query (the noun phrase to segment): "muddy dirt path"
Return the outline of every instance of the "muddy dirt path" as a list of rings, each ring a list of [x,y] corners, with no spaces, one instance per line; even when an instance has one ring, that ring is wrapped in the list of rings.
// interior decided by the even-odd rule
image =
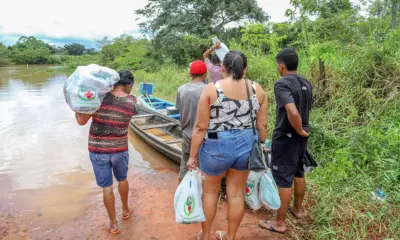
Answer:
[[[150,239],[154,240],[159,239],[196,239],[196,235],[200,228],[200,224],[186,225],[179,225],[175,223],[175,218],[173,208],[173,195],[177,185],[177,173],[169,171],[153,171],[149,172],[143,172],[129,177],[130,189],[130,203],[135,206],[135,210],[130,220],[124,221],[120,220],[119,224],[122,232],[118,235],[112,236],[101,228],[107,221],[107,215],[101,199],[90,205],[81,216],[71,219],[62,221],[40,220],[33,222],[31,218],[16,214],[12,209],[3,210],[0,216],[0,238],[5,240],[26,239],[146,239]],[[271,216],[269,212],[265,211],[258,213],[250,213],[250,210],[246,210],[245,216],[238,232],[238,239],[289,239],[288,236],[270,233],[257,227],[256,223],[258,219],[266,218]],[[218,210],[216,218],[214,222],[213,231],[227,229],[226,212],[226,203],[219,203]],[[118,218],[121,219],[121,206],[118,193],[116,191],[116,206],[118,214]]]

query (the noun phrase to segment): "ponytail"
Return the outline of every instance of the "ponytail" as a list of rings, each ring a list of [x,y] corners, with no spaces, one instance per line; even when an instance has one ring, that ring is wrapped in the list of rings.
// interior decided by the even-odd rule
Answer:
[[[227,73],[232,74],[232,78],[235,80],[239,80],[243,78],[244,72],[244,70],[247,66],[247,60],[246,56],[242,53],[238,51],[229,51],[225,56],[223,63]]]

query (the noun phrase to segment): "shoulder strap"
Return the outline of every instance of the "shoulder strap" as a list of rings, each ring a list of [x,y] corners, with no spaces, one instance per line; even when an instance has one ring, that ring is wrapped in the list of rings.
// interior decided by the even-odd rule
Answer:
[[[256,136],[256,132],[253,119],[253,108],[252,101],[250,95],[248,84],[248,82],[246,78],[245,80],[246,90],[248,98],[249,105],[250,111],[250,118],[252,125],[253,135]]]
[[[219,82],[218,82],[214,84],[216,88],[217,95],[217,99],[221,102],[222,101],[224,97],[224,93],[221,87]]]
[[[256,96],[257,94],[257,89],[256,82],[252,81],[252,84],[253,96],[258,97]]]

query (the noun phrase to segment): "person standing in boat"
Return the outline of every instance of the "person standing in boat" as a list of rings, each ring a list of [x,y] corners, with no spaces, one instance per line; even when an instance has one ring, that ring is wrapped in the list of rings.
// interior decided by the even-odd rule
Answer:
[[[206,221],[202,223],[202,230],[197,234],[197,239],[206,240],[210,239],[211,227],[216,213],[218,197],[222,177],[226,174],[226,187],[228,207],[227,217],[228,221],[228,232],[217,231],[215,236],[219,239],[234,239],[243,217],[244,211],[244,190],[249,171],[248,166],[250,154],[254,140],[261,142],[265,141],[267,134],[267,119],[268,111],[267,96],[260,85],[252,81],[244,79],[247,69],[247,58],[243,53],[236,51],[230,51],[224,58],[222,70],[225,78],[215,84],[211,83],[206,86],[199,101],[197,121],[193,132],[190,158],[188,162],[188,169],[195,169],[199,158],[200,168],[204,177],[203,186],[203,195],[202,200]],[[254,122],[257,129],[257,134],[253,135],[252,122]],[[251,112],[247,90],[247,86],[253,108]]]
[[[134,208],[128,206],[128,201],[129,185],[127,179],[128,165],[129,161],[128,144],[128,128],[130,120],[136,113],[136,98],[130,94],[134,81],[134,77],[131,71],[119,71],[120,79],[115,85],[113,90],[104,97],[100,109],[92,115],[76,113],[76,119],[79,125],[85,125],[92,117],[89,136],[89,151],[90,159],[92,163],[97,184],[99,187],[103,188],[103,200],[109,217],[110,223],[106,230],[115,235],[120,232],[116,219],[115,204],[115,199],[113,191],[113,173],[118,182],[118,190],[121,198],[122,206],[122,220],[128,220]]]
[[[176,106],[180,113],[180,119],[183,138],[182,141],[182,155],[179,174],[179,182],[181,181],[188,171],[187,167],[187,163],[189,158],[191,146],[191,141],[193,129],[197,118],[197,112],[200,95],[202,94],[203,90],[206,85],[204,82],[207,75],[207,68],[205,63],[200,60],[196,60],[190,64],[189,72],[192,79],[190,83],[186,83],[180,87],[177,92],[176,102]]]
[[[215,83],[223,78],[222,70],[221,61],[217,55],[218,54],[214,54],[211,56],[211,60],[209,59],[209,55],[216,49],[220,48],[220,42],[217,42],[217,43],[207,50],[203,55],[204,61],[207,67],[209,74],[211,82]]]

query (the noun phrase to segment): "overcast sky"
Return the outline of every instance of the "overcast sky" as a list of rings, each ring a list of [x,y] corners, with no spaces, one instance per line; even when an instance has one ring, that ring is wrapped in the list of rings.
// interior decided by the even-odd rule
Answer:
[[[115,37],[125,33],[139,36],[139,31],[134,13],[134,10],[142,8],[146,5],[147,0],[119,0],[107,1],[91,0],[0,0],[0,41],[8,44],[12,44],[22,35],[32,35],[51,43],[60,45],[78,40],[86,42],[87,45],[91,45],[95,39],[99,39],[106,36]],[[289,0],[258,0],[261,7],[272,17],[272,21],[276,22],[285,21],[284,12],[290,7]]]

